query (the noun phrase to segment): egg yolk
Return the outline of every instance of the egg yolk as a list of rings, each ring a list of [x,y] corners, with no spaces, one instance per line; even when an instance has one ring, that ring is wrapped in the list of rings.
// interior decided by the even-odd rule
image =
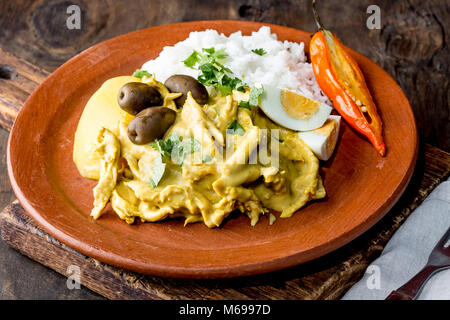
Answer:
[[[288,90],[282,89],[280,95],[280,100],[284,110],[285,110],[288,115],[296,119],[306,120],[310,119],[313,115],[317,113],[321,104],[320,102],[312,100],[297,94]]]

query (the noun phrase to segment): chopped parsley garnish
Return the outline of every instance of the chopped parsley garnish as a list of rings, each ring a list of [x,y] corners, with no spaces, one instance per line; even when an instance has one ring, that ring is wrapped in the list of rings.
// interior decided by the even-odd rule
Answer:
[[[271,213],[270,212],[269,219],[269,225],[273,225],[273,224],[275,221],[276,220],[276,216]]]
[[[232,76],[232,71],[220,62],[228,56],[223,48],[216,51],[214,47],[209,48],[203,48],[201,53],[194,50],[192,54],[187,59],[183,61],[186,66],[194,69],[196,65],[200,73],[197,80],[205,86],[211,86],[220,91],[222,95],[228,95],[232,93],[232,90],[237,90],[245,93],[245,88],[246,84],[240,79]]]
[[[257,106],[259,103],[259,98],[264,91],[263,87],[261,86],[260,88],[254,87],[253,86],[250,90],[249,97],[249,104],[252,106]]]
[[[220,60],[224,59],[228,56],[223,48],[216,51],[214,47],[210,47],[212,48],[206,48],[202,49],[202,51],[208,54],[207,60],[211,59]]]
[[[190,56],[186,59],[184,61],[185,66],[190,67],[188,68],[193,68],[193,67],[199,60],[199,54],[195,49]]]
[[[173,150],[175,146],[179,144],[180,142],[178,134],[174,132],[165,140],[155,140],[155,142],[151,143],[152,148],[159,152],[163,158],[170,158]]]
[[[212,157],[209,155],[204,155],[202,159],[202,162],[207,163],[211,162],[212,161]]]
[[[227,128],[227,132],[232,134],[236,134],[242,136],[243,136],[245,132],[243,128],[239,123],[237,120],[234,120],[228,124]]]
[[[148,72],[144,70],[138,69],[133,73],[132,77],[133,76],[141,79],[145,76],[150,77],[153,75]]]
[[[182,152],[184,156],[190,154],[194,153],[200,150],[201,148],[201,143],[194,138],[192,137],[187,137],[189,138],[184,138],[181,142],[181,146]]]
[[[200,150],[201,146],[201,143],[192,137],[185,138],[181,140],[178,134],[174,132],[165,140],[157,140],[151,144],[154,149],[160,153],[163,158],[170,159],[175,163],[182,166],[186,155],[194,153]]]
[[[267,52],[262,48],[258,48],[256,49],[250,50],[254,53],[261,56],[265,55]]]
[[[162,162],[162,157],[163,156],[159,155],[154,159],[152,171],[153,169],[153,174],[151,178],[149,179],[148,183],[152,185],[155,189],[163,177],[165,170],[166,164]]]
[[[239,108],[247,109],[251,111],[251,107],[248,101],[240,101],[238,105],[238,109]]]

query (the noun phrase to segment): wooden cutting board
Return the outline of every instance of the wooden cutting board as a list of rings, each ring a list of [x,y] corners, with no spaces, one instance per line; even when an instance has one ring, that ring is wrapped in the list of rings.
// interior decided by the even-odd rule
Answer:
[[[82,284],[107,298],[114,299],[336,299],[342,296],[363,274],[368,264],[378,256],[391,236],[411,213],[441,181],[446,180],[450,173],[450,154],[428,145],[423,145],[420,150],[418,162],[415,173],[409,186],[403,196],[390,212],[378,223],[363,235],[344,247],[324,257],[296,267],[268,274],[244,278],[221,280],[185,280],[146,276],[134,273],[104,264],[94,259],[82,255],[53,238],[35,224],[28,216],[18,202],[12,202],[0,215],[0,225],[4,241],[24,254],[62,274],[68,276],[73,265],[78,266],[81,271],[80,279]],[[28,96],[47,76],[47,72],[5,51],[0,49],[0,126],[9,130],[21,106]]]

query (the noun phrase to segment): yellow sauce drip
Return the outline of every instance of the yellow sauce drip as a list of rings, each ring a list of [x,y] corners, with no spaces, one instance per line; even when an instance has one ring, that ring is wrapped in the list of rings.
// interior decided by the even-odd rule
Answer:
[[[309,201],[325,197],[325,190],[318,172],[319,166],[318,160],[297,133],[281,127],[271,121],[261,112],[237,107],[240,100],[248,100],[248,93],[233,92],[233,95],[211,97],[207,104],[199,106],[189,93],[184,107],[177,110],[173,101],[174,96],[163,85],[152,78],[150,82],[157,87],[164,98],[164,105],[177,111],[176,121],[166,133],[165,139],[175,132],[182,138],[192,138],[201,143],[201,151],[194,152],[191,157],[186,157],[182,166],[165,159],[165,171],[158,185],[154,187],[148,183],[153,174],[155,158],[161,155],[149,145],[134,145],[129,139],[126,132],[130,117],[122,112],[116,101],[119,88],[127,82],[136,80],[130,77],[120,77],[109,80],[94,94],[84,110],[75,137],[74,160],[82,176],[99,180],[94,196],[96,201],[92,216],[99,219],[102,209],[108,200],[119,217],[129,223],[133,223],[137,218],[144,222],[153,222],[168,218],[185,217],[185,224],[201,221],[211,228],[219,226],[232,211],[237,210],[247,214],[253,226],[269,208],[280,212],[282,218],[291,216]],[[271,164],[264,164],[260,161],[251,164],[249,158],[260,145],[260,135],[263,129],[268,129],[270,135],[266,143],[271,144],[270,129],[278,129],[283,142],[279,144],[279,166],[275,167]],[[225,144],[228,140],[226,131],[231,121],[238,121],[244,131],[243,135],[232,135],[233,151],[227,159],[222,158]],[[204,155],[208,155],[209,161],[202,161]]]

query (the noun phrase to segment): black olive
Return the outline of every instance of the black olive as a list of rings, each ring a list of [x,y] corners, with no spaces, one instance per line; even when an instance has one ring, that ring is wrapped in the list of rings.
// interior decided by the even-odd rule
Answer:
[[[177,113],[173,110],[166,107],[154,107],[145,109],[136,115],[130,122],[128,126],[128,138],[135,144],[142,145],[163,137],[165,133],[174,122],[176,118]]]
[[[121,108],[128,113],[134,115],[147,108],[154,106],[159,106],[163,104],[163,99],[159,91],[155,87],[148,85],[144,83],[136,82],[129,82],[124,85],[119,91],[118,96],[118,102]]]
[[[175,93],[182,93],[183,95],[176,99],[175,102],[178,107],[182,107],[184,104],[187,97],[189,90],[198,104],[202,105],[207,103],[209,95],[205,87],[193,77],[185,75],[173,75],[166,80],[164,84],[170,92]]]

